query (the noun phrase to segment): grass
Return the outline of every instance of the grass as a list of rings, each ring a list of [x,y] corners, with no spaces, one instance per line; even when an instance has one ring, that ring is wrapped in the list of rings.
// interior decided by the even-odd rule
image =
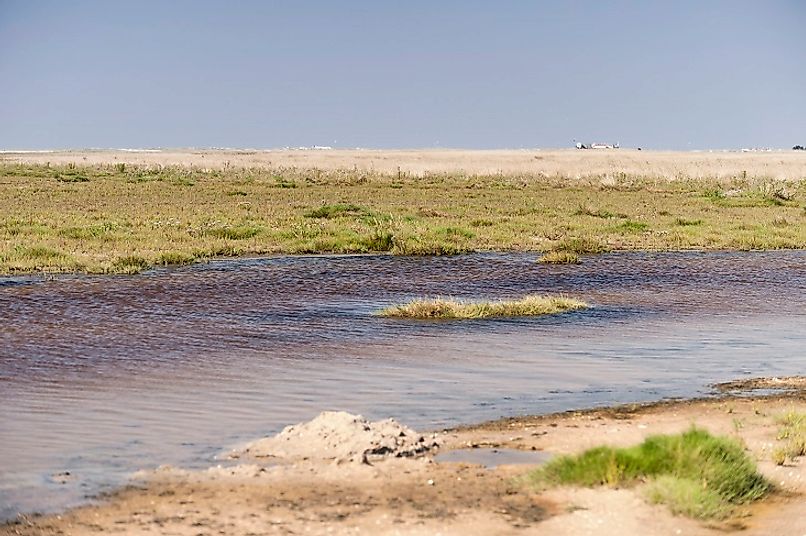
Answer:
[[[320,218],[331,219],[340,217],[361,216],[368,216],[371,214],[366,208],[352,204],[335,204],[331,205],[324,205],[315,209],[305,212],[304,216],[308,218]]]
[[[611,251],[700,249],[769,249],[806,247],[806,181],[778,184],[761,176],[729,180],[676,177],[672,180],[630,175],[588,177],[445,173],[414,175],[348,170],[229,168],[224,170],[125,164],[57,166],[0,163],[0,273],[23,273],[41,271],[130,272],[140,264],[121,263],[119,258],[140,257],[150,266],[202,261],[219,255],[382,252],[398,255],[451,255],[474,251],[561,251],[582,255]],[[31,255],[23,250],[42,247],[59,255]]]
[[[702,519],[718,519],[730,516],[737,506],[762,498],[770,489],[770,485],[757,471],[754,463],[748,456],[740,444],[730,438],[714,436],[702,429],[693,428],[683,433],[674,435],[658,435],[647,438],[643,443],[628,448],[596,447],[576,456],[564,456],[553,459],[544,466],[530,474],[530,479],[534,485],[568,485],[625,487],[647,482],[644,490],[650,502],[666,504],[674,513]]]
[[[559,250],[548,252],[539,257],[538,262],[545,264],[580,264],[581,262],[579,255],[574,252]]]
[[[533,295],[529,295],[517,300],[501,301],[467,301],[437,298],[438,299],[417,299],[401,305],[392,306],[378,312],[378,316],[393,318],[435,319],[477,319],[497,317],[513,317],[536,316],[559,313],[587,308],[587,304],[581,301],[570,298]]]
[[[797,457],[806,455],[806,414],[792,411],[778,418],[780,428],[778,436],[778,440],[783,441],[783,445],[773,451],[773,459],[777,465],[783,465],[788,461],[794,460]]]

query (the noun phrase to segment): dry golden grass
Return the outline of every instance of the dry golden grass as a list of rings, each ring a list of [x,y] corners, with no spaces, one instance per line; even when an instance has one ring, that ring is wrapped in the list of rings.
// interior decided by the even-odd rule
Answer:
[[[433,319],[477,319],[497,317],[518,317],[547,315],[588,308],[585,302],[562,296],[549,296],[529,295],[517,300],[491,301],[468,301],[439,298],[433,299],[417,299],[401,305],[392,306],[380,311],[378,316],[393,318]]]
[[[779,466],[798,457],[806,455],[806,413],[800,413],[792,411],[781,416],[778,420],[780,427],[778,437],[784,444],[772,452],[773,459]]]

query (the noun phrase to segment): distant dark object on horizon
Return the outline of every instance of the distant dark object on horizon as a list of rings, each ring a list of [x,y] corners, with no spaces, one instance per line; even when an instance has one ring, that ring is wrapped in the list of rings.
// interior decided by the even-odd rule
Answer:
[[[806,146],[800,145],[796,145],[791,149],[796,150],[806,150]]]
[[[618,149],[620,146],[618,142],[614,143],[593,143],[585,144],[574,140],[577,149]]]

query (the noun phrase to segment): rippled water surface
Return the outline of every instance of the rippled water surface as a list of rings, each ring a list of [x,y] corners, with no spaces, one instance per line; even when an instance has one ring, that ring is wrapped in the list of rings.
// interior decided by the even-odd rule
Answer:
[[[704,393],[709,383],[749,375],[804,374],[806,359],[806,252],[714,253],[614,254],[587,258],[580,266],[544,266],[527,254],[486,254],[439,258],[366,257],[291,257],[226,261],[129,277],[60,277],[53,282],[24,277],[0,279],[0,516],[8,517],[19,511],[60,509],[119,482],[132,470],[167,463],[192,467],[209,463],[220,449],[310,418],[323,409],[343,409],[374,418],[393,416],[416,428],[431,429],[503,416]],[[566,293],[591,302],[590,310],[543,318],[454,322],[388,320],[371,315],[385,305],[420,296],[507,298],[534,292]]]

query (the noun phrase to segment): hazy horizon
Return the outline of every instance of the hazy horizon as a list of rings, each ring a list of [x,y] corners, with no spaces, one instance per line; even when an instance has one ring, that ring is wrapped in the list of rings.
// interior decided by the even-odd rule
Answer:
[[[336,5],[322,1],[225,4],[209,1],[107,3],[97,0],[75,2],[0,0],[0,118],[0,150],[113,148],[195,148],[274,149],[317,146],[375,149],[548,149],[573,147],[573,142],[619,142],[622,146],[661,150],[730,150],[765,147],[787,150],[806,143],[806,66],[800,52],[806,48],[806,5],[796,0],[681,2],[663,5],[624,1],[542,5],[513,1],[497,3],[448,1],[435,4],[417,1],[395,6],[360,0]]]

